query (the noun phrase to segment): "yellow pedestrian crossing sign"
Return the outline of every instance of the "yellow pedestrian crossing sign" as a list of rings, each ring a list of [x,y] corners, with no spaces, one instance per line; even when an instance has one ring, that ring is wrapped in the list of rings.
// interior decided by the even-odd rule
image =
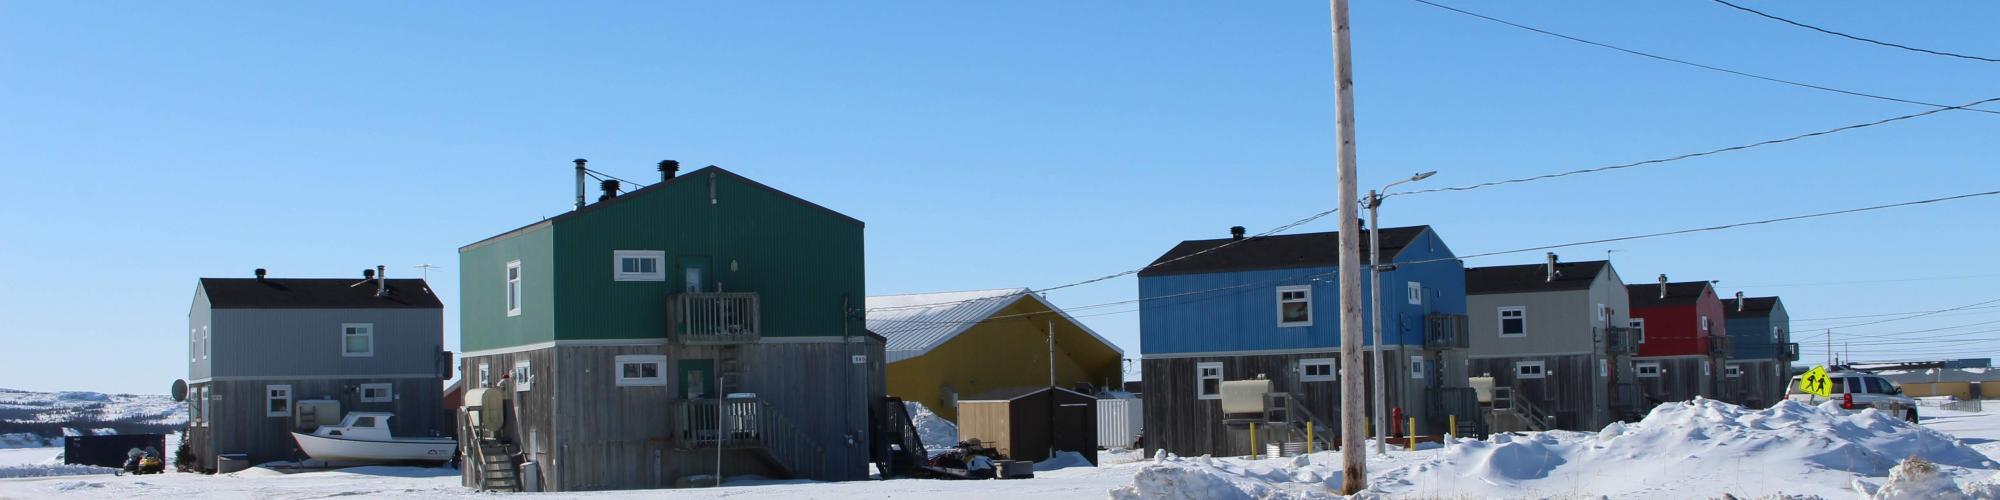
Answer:
[[[1800,383],[1800,390],[1806,393],[1821,397],[1830,397],[1832,385],[1825,366],[1821,365],[1815,367],[1801,376]]]

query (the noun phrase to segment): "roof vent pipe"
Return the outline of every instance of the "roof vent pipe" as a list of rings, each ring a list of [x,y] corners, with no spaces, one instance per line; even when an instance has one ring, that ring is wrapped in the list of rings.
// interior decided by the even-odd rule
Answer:
[[[602,202],[616,197],[620,186],[620,181],[613,179],[608,179],[601,182],[601,188],[603,192],[598,201]]]
[[[676,175],[679,169],[679,162],[675,160],[663,160],[658,163],[658,169],[661,175],[662,182],[673,179]]]
[[[256,268],[254,271],[255,278],[260,282],[265,281],[267,273],[266,269],[262,268]]]
[[[586,205],[585,196],[586,159],[579,158],[573,160],[575,167],[575,187],[576,191],[575,204],[575,208],[580,210]]]
[[[1557,275],[1556,265],[1558,261],[1558,256],[1552,252],[1546,252],[1545,278],[1545,282],[1552,282]]]
[[[1744,293],[1740,291],[1735,293],[1736,304],[1736,308],[1737,312],[1742,312],[1744,309]]]
[[[1232,237],[1232,240],[1241,240],[1245,238],[1246,228],[1242,226],[1232,226],[1230,229],[1230,233]]]
[[[362,274],[365,280],[370,280],[372,281],[375,277],[375,270],[370,268],[364,268]]]
[[[1667,297],[1668,279],[1665,274],[1660,274],[1658,278],[1659,290],[1659,298],[1664,299]]]
[[[382,297],[387,295],[386,282],[386,266],[378,265],[374,274],[377,287],[376,294],[377,297]]]

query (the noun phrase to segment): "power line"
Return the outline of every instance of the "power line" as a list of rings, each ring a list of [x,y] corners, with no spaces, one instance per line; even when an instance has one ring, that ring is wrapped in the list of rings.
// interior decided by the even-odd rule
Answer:
[[[1791,319],[1790,322],[1823,321],[1868,318],[1901,315],[1928,312],[1946,312],[1946,310],[1930,310],[1926,311],[1911,311],[1888,313],[1861,315],[1829,317],[1813,318]],[[1987,306],[1983,307],[1975,307],[1960,309],[1958,310],[1965,311],[1995,309],[2000,309],[2000,306]]]
[[[1795,26],[1853,40],[1928,54],[1989,62],[2000,62],[1998,59],[1947,52],[1915,47],[1878,40],[1825,29],[1784,18],[1742,6],[1722,0],[1712,0],[1715,2],[1739,10]]]
[[[1781,138],[1667,157],[1562,172],[1458,186],[1389,193],[1383,197],[1449,191],[1464,191],[1500,185],[1534,181],[1580,174],[1601,172],[1669,162],[1700,157],[1782,143],[1896,122],[1925,116],[1953,109],[1968,109],[1972,106],[1996,101],[2000,101],[2000,97],[1992,97],[1957,106],[1952,106],[1862,123],[1854,124]]]
[[[1902,317],[1861,323],[1831,327],[1822,327],[1820,328],[1835,330],[1899,321],[1924,317],[1940,313],[1959,310],[1996,303],[2000,303],[2000,299],[1994,299],[1947,309],[1924,312]]]
[[[1968,275],[1894,279],[1855,281],[1800,283],[1770,284],[1737,285],[1732,288],[1767,288],[1790,287],[1820,286],[1866,284],[1947,280],[1966,279],[1990,277],[2000,277],[2000,273],[1982,274]]]
[[[1766,76],[1669,57],[1575,37],[1472,12],[1424,0],[1411,0],[1419,3],[1533,32],[1658,60],[1777,83],[1873,99],[1928,106],[1944,109],[1954,109],[1941,104],[1898,98],[1841,89]],[[1972,111],[1995,113],[2000,112],[1977,109],[1968,109]]]

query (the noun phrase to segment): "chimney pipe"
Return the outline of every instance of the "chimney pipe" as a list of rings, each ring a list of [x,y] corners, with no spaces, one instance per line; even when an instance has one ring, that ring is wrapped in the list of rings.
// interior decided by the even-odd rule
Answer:
[[[375,277],[375,270],[370,268],[364,268],[363,273],[364,280],[372,281]]]
[[[663,182],[674,178],[679,170],[679,162],[675,160],[663,160],[658,163],[658,169],[661,175],[661,179]]]
[[[254,274],[257,280],[261,282],[265,281],[267,273],[266,269],[262,268],[257,268],[254,270]]]
[[[575,184],[576,189],[575,208],[580,210],[586,205],[585,196],[586,159],[579,158],[572,161],[575,163],[575,175],[576,179]]]
[[[386,266],[376,265],[375,279],[377,287],[376,296],[382,297],[387,295],[386,284]]]
[[[1744,309],[1744,293],[1740,291],[1735,293],[1736,304],[1736,308],[1737,312],[1742,312]]]
[[[1665,299],[1667,295],[1668,283],[1668,277],[1664,274],[1660,274],[1658,278],[1659,288],[1659,299]]]
[[[1558,256],[1552,252],[1546,252],[1545,282],[1552,282],[1557,275],[1556,266],[1558,260]]]
[[[1241,240],[1245,238],[1246,228],[1242,226],[1233,226],[1229,229],[1233,240]]]
[[[603,192],[598,201],[602,202],[616,197],[620,186],[619,181],[612,179],[608,179],[601,182],[601,188]]]

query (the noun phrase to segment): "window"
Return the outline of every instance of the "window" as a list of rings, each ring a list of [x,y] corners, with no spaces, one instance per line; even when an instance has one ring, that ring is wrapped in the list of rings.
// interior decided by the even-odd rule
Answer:
[[[1604,304],[1600,303],[1596,305],[1596,319],[1599,321],[1605,321],[1607,318],[1607,314],[1608,310]]]
[[[1635,372],[1637,377],[1652,377],[1656,378],[1660,376],[1662,372],[1661,366],[1657,363],[1653,362],[1647,363],[1639,363],[1635,365]]]
[[[1407,283],[1407,300],[1409,304],[1416,305],[1421,305],[1423,297],[1422,286],[1419,282],[1412,281]]]
[[[531,391],[533,383],[533,374],[531,368],[531,361],[527,360],[517,360],[514,365],[511,376],[513,381],[515,392],[526,392]]]
[[[202,426],[205,414],[205,399],[201,396],[202,388],[197,387],[189,389],[188,397],[187,404],[188,402],[189,420],[193,426]]]
[[[1220,399],[1220,385],[1222,381],[1223,373],[1222,362],[1204,362],[1196,364],[1197,372],[1197,393],[1198,399]]]
[[[520,315],[522,310],[522,288],[521,283],[522,277],[521,262],[517,260],[506,263],[505,280],[505,296],[507,316],[511,317]]]
[[[292,405],[291,385],[267,385],[266,400],[267,417],[291,417]]]
[[[212,351],[212,339],[209,330],[209,326],[202,326],[201,341],[201,355],[202,359],[209,359]]]
[[[389,383],[369,383],[360,385],[360,401],[364,403],[386,403],[394,401],[393,389],[393,385]]]
[[[1725,376],[1729,378],[1737,378],[1741,376],[1742,372],[1740,365],[1734,364],[1729,364],[1725,366]]]
[[[1541,379],[1545,377],[1545,361],[1522,361],[1515,364],[1516,375],[1518,379]]]
[[[663,386],[667,384],[665,375],[666,355],[620,355],[615,357],[616,373],[616,386]]]
[[[1706,333],[1710,331],[1710,318],[1706,315],[1700,315],[1700,327],[1702,332]]]
[[[491,382],[489,365],[485,362],[481,362],[478,366],[477,372],[478,374],[478,387],[491,387],[490,380]]]
[[[1599,359],[1600,377],[1609,377],[1608,360],[1603,359]]]
[[[1410,356],[1410,374],[1412,379],[1423,379],[1425,370],[1425,359],[1421,356]]]
[[[1889,393],[1889,385],[1885,379],[1874,377],[1864,377],[1865,384],[1866,392],[1873,394],[1885,394]]]
[[[202,422],[203,426],[207,426],[208,422],[205,417],[206,415],[210,414],[211,396],[209,387],[204,386],[200,392],[201,398],[201,412],[204,416]]]
[[[1641,344],[1645,343],[1645,320],[1642,318],[1633,318],[1629,320],[1629,326],[1636,331],[1637,342]]]
[[[1710,376],[1712,372],[1711,367],[1711,361],[1704,359],[1701,363],[1701,374],[1705,377]]]
[[[1522,337],[1526,335],[1525,320],[1525,306],[1507,306],[1498,308],[1499,336],[1504,337]]]
[[[1333,381],[1337,380],[1336,360],[1329,358],[1317,358],[1315,359],[1303,359],[1299,360],[1300,382],[1314,382]]]
[[[1277,288],[1279,307],[1278,326],[1284,327],[1311,326],[1311,289],[1309,285],[1301,286],[1282,286]]]
[[[342,324],[341,342],[342,346],[342,356],[347,357],[371,357],[373,352],[372,333],[372,324],[358,323]]]
[[[376,417],[370,416],[360,416],[355,418],[353,427],[360,428],[371,428],[376,426]]]
[[[664,256],[664,251],[652,250],[614,250],[614,281],[665,281],[665,272],[663,268]]]

